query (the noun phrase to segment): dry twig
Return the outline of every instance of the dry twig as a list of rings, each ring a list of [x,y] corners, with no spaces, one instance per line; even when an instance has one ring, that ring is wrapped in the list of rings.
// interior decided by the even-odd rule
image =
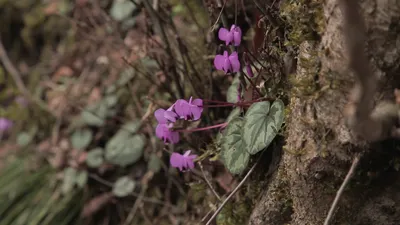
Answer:
[[[324,225],[329,225],[329,223],[332,218],[334,212],[337,206],[338,202],[341,197],[343,193],[345,188],[352,177],[355,170],[358,165],[360,157],[358,154],[354,159],[352,164],[342,184],[337,192],[337,193],[329,211],[324,223]]]
[[[226,204],[240,188],[251,174],[252,173],[262,157],[263,153],[262,153],[254,164],[250,169],[245,176],[241,181],[235,188],[221,204],[211,217],[206,224],[206,225],[210,225],[211,223],[215,218],[221,211]]]

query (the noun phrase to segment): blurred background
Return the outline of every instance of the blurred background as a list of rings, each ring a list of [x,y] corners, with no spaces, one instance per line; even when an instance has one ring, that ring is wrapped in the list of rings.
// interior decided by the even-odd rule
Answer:
[[[101,225],[114,224],[203,224],[217,206],[222,198],[236,186],[237,182],[218,160],[219,147],[212,143],[216,133],[205,132],[200,135],[184,135],[184,140],[176,148],[180,151],[192,149],[203,159],[201,168],[197,166],[191,173],[182,173],[168,165],[171,151],[153,134],[156,123],[153,114],[157,108],[166,108],[179,98],[197,97],[225,101],[227,90],[232,81],[231,76],[223,76],[212,69],[212,61],[220,43],[215,40],[221,8],[217,1],[181,0],[0,0],[0,204],[0,225],[52,225],[85,224]],[[224,209],[217,218],[217,224],[243,224],[243,219],[248,218],[254,197],[261,191],[245,188]],[[252,5],[241,2],[237,19],[245,35],[244,42],[248,43],[248,36],[254,36],[251,24],[257,16]],[[229,113],[229,109],[211,109],[204,111],[203,126],[223,122]],[[223,13],[233,24],[235,7],[228,0]]]

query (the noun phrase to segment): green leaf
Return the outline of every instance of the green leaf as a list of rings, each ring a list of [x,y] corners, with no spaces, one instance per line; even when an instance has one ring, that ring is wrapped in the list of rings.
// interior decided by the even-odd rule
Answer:
[[[102,165],[104,161],[103,154],[104,156],[104,152],[102,148],[97,148],[90,150],[87,155],[86,162],[87,165],[92,168],[97,168],[101,165]]]
[[[61,190],[63,194],[67,194],[72,191],[75,184],[77,174],[77,170],[71,167],[67,167],[69,168],[64,169],[63,176],[63,182],[61,188]]]
[[[238,97],[239,91],[238,93],[238,88],[240,84],[240,81],[238,76],[236,76],[233,81],[231,85],[228,89],[227,92],[227,102],[233,103],[237,103],[238,101]]]
[[[224,135],[221,141],[222,143],[221,150],[222,148],[222,159],[225,165],[231,173],[236,174],[240,174],[246,168],[249,161],[250,156],[248,152],[246,151],[246,147],[243,138],[243,128],[244,120],[241,118],[237,118],[230,121],[224,132]]]
[[[116,81],[117,85],[122,86],[126,85],[135,75],[135,69],[131,67],[130,67],[126,69],[120,74],[120,78]]]
[[[127,176],[123,176],[125,177],[120,177],[114,184],[113,189],[112,191],[115,196],[120,197],[125,197],[132,193],[135,187],[135,181],[134,181],[130,178]]]
[[[88,125],[95,126],[99,127],[104,125],[105,123],[105,122],[104,118],[100,117],[92,112],[84,110],[81,114],[81,117],[84,123]]]
[[[117,89],[116,85],[113,84],[113,85],[108,86],[106,89],[105,93],[108,94],[113,94]]]
[[[91,130],[87,129],[82,129],[84,130],[78,130],[74,132],[71,136],[71,141],[73,148],[81,150],[86,148],[90,143],[92,141],[93,135]]]
[[[136,133],[139,128],[140,128],[141,124],[142,124],[140,120],[136,120],[132,121],[125,123],[122,127],[120,131],[125,131],[131,134],[132,134]]]
[[[130,17],[132,12],[136,9],[136,6],[131,1],[127,0],[114,0],[113,3],[113,4],[110,10],[110,14],[113,19],[117,21],[122,21]]]
[[[148,169],[154,172],[155,173],[159,172],[161,168],[161,161],[159,157],[155,154],[151,154],[148,164]]]
[[[145,143],[145,138],[141,135],[136,135],[132,136],[125,132],[118,132],[106,145],[105,157],[107,161],[117,165],[124,166],[134,163],[142,156]]]
[[[226,121],[228,124],[231,120],[236,118],[240,116],[241,112],[241,111],[240,107],[236,107],[238,108],[233,109],[226,120]]]
[[[270,109],[270,102],[262,102],[254,103],[248,110],[245,116],[244,129],[244,140],[247,147],[247,151],[251,154],[255,154],[268,146],[276,136],[282,125],[284,117],[284,103],[278,99],[272,105]]]
[[[105,105],[109,108],[113,107],[117,104],[118,100],[118,96],[116,95],[109,95],[105,97],[104,100],[103,99]]]
[[[84,188],[87,183],[88,178],[88,174],[87,171],[79,171],[77,174],[75,181],[75,182],[79,188]]]
[[[32,135],[27,132],[22,132],[18,134],[17,139],[17,144],[21,147],[25,147],[29,144],[30,144],[34,137],[34,135]]]

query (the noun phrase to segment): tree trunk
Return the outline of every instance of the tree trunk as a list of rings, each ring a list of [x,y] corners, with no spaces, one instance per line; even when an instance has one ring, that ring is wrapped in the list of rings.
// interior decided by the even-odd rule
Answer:
[[[290,103],[286,123],[286,146],[282,147],[283,154],[278,167],[252,213],[249,224],[258,225],[276,224],[307,225],[318,225],[323,224],[337,191],[349,169],[355,154],[362,153],[361,161],[352,179],[341,197],[330,224],[377,224],[381,225],[400,224],[400,175],[397,171],[399,161],[398,142],[391,140],[370,144],[356,138],[345,125],[343,112],[354,82],[354,77],[348,67],[347,51],[344,45],[343,32],[343,16],[338,0],[326,0],[320,4],[324,17],[324,27],[319,40],[306,40],[299,45],[297,69],[293,77],[297,84],[308,82],[305,87],[293,86],[290,90]],[[375,75],[379,77],[379,92],[376,96],[376,100],[388,99],[393,101],[393,90],[400,85],[400,61],[400,0],[363,0],[360,5],[360,11],[365,21],[367,36],[366,51]],[[305,4],[313,4],[314,0],[300,0]],[[313,94],[305,93],[306,90],[312,90]]]

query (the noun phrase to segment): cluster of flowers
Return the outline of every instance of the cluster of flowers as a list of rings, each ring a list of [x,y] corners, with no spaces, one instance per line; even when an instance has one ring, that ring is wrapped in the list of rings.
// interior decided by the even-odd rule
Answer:
[[[200,119],[203,108],[203,99],[192,99],[192,96],[188,101],[181,99],[177,100],[173,105],[166,110],[164,109],[157,109],[154,114],[158,122],[156,129],[156,136],[164,141],[164,143],[171,143],[175,144],[179,142],[180,139],[178,131],[173,131],[172,128],[175,122],[180,119],[192,121],[195,121]],[[170,164],[174,167],[179,168],[181,172],[185,169],[190,169],[194,168],[193,160],[198,156],[194,155],[190,155],[191,150],[187,150],[184,155],[177,153],[173,153],[170,158]]]
[[[179,135],[179,131],[173,130],[174,124],[177,120],[182,119],[184,120],[195,121],[200,119],[203,108],[203,99],[192,99],[192,96],[188,101],[181,99],[177,100],[172,106],[167,109],[157,109],[154,114],[158,122],[156,129],[156,136],[164,141],[164,143],[171,143],[175,144],[179,142],[180,138]],[[214,62],[215,69],[222,70],[226,73],[230,72],[234,73],[239,72],[241,67],[237,51],[233,51],[229,56],[228,51],[224,51],[222,55],[216,55]],[[189,170],[194,168],[194,163],[193,161],[198,155],[191,155],[191,150],[187,150],[183,155],[178,153],[172,153],[170,160],[171,167],[179,168],[180,171]],[[242,32],[239,26],[232,25],[230,29],[220,28],[218,35],[219,39],[225,42],[227,46],[231,44],[235,46],[239,46],[242,38]],[[246,62],[246,69],[248,74],[252,76],[251,68],[247,66]],[[211,127],[219,127],[220,125]]]
[[[215,68],[219,70],[223,70],[226,74],[229,72],[239,72],[240,68],[240,63],[237,52],[235,51],[228,55],[228,51],[224,51],[222,55],[216,55],[215,59],[214,60],[214,64]],[[239,46],[241,42],[242,34],[241,28],[235,25],[232,25],[229,31],[225,28],[220,28],[218,34],[219,39],[223,41],[224,41],[227,46],[232,43],[235,46]]]

